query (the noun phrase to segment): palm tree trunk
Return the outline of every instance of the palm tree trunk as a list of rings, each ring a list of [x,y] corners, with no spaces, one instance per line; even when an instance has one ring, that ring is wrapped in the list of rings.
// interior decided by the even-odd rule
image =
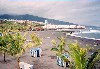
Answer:
[[[20,69],[20,64],[19,66],[20,61],[19,56],[17,60],[18,65],[18,69]]]
[[[4,62],[6,62],[5,56],[5,52],[4,54],[3,52]]]

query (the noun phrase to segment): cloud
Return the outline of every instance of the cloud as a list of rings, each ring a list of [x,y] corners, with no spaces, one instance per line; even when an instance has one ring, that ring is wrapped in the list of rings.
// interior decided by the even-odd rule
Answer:
[[[43,1],[45,0],[41,1],[40,0],[30,1],[32,0],[26,1],[19,1],[13,0],[15,1],[7,0],[2,0],[2,1],[0,0],[0,13],[3,14],[28,14],[40,16],[48,18],[57,19],[65,21],[79,24],[86,25],[91,25],[100,26],[100,13],[99,15],[100,9],[100,2],[99,2],[96,0],[91,0],[93,1],[87,0],[81,0],[65,1]]]

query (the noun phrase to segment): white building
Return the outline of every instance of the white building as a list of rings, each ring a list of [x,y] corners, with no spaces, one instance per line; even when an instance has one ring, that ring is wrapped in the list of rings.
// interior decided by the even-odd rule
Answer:
[[[85,27],[86,26],[74,25],[54,25],[48,24],[42,27],[45,29],[84,29]]]

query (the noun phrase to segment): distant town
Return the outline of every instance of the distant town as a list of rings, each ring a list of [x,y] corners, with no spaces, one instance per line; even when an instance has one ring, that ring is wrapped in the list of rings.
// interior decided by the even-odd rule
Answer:
[[[53,30],[64,31],[68,31],[74,29],[85,29],[86,27],[82,25],[55,25],[48,22],[48,20],[45,20],[45,22],[32,21],[28,20],[20,20],[8,19],[10,20],[6,19],[2,19],[4,20],[0,20],[0,24],[1,23],[4,21],[9,21],[15,23],[25,24],[32,27],[30,27],[30,30],[34,30],[39,31],[46,29],[49,30]],[[41,26],[35,27],[35,28],[31,26],[33,23],[39,24]]]

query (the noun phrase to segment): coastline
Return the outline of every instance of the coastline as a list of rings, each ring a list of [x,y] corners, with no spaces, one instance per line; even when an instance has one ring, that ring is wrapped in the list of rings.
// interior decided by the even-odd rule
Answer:
[[[77,40],[79,44],[83,47],[84,47],[88,46],[92,48],[91,52],[93,52],[97,50],[98,49],[100,49],[100,40],[93,39],[89,38],[83,38],[79,36],[75,36],[67,35],[67,40],[71,39],[70,40],[69,42],[75,42],[75,40]]]
[[[54,39],[58,42],[60,41],[56,38],[61,36],[65,37],[66,41],[66,43],[75,42],[73,41],[77,40],[80,42],[78,43],[82,45],[82,47],[85,47],[87,43],[88,44],[92,47],[94,47],[94,51],[95,50],[99,48],[100,50],[100,41],[91,40],[89,39],[83,38],[72,36],[66,36],[66,33],[65,32],[61,32],[53,31],[49,30],[51,31],[28,31],[28,35],[32,33],[36,33],[43,41],[43,43],[40,47],[42,50],[42,56],[38,58],[34,58],[30,56],[30,49],[29,49],[25,52],[26,53],[21,56],[21,61],[24,62],[31,64],[34,66],[34,69],[64,69],[63,67],[59,67],[56,63],[56,58],[55,53],[54,53],[50,50],[52,47],[52,43],[50,42]],[[17,65],[15,64],[17,64],[15,59],[13,59],[15,58],[7,55],[6,54],[6,58],[8,62],[4,63],[2,63],[3,57],[4,56],[0,55],[0,65],[1,69],[14,69],[18,68],[16,67]],[[27,40],[31,40],[30,39],[27,35]],[[98,44],[98,46],[94,46],[97,42]],[[91,54],[93,52],[92,50]],[[69,69],[68,67],[67,69]]]

